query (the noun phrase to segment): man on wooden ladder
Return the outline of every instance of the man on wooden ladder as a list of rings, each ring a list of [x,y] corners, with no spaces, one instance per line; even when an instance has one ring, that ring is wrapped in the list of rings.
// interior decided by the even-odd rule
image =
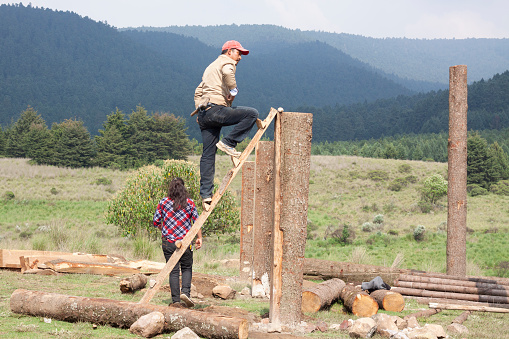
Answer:
[[[200,194],[202,198],[203,208],[208,211],[212,202],[216,152],[218,148],[227,154],[238,159],[242,153],[235,150],[236,145],[245,139],[258,119],[259,113],[255,108],[240,106],[232,107],[233,100],[239,92],[235,77],[236,67],[243,55],[248,55],[249,51],[243,47],[238,41],[230,40],[225,43],[222,48],[222,54],[205,69],[201,82],[195,91],[194,97],[196,110],[191,115],[198,114],[197,119],[202,135],[203,151],[200,162]],[[227,136],[219,140],[222,126],[236,125]]]

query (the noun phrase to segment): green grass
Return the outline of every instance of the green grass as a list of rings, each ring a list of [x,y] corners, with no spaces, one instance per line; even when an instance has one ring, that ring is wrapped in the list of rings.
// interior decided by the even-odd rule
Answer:
[[[418,189],[425,178],[436,173],[446,176],[447,164],[428,162],[370,159],[342,156],[313,156],[311,164],[306,257],[375,265],[391,266],[396,260],[397,267],[439,272],[444,272],[446,265],[446,238],[447,204],[445,199],[430,213],[422,213],[417,206],[420,197]],[[0,197],[7,191],[12,191],[16,197],[10,201],[0,200],[0,248],[76,251],[91,253],[118,254],[130,259],[149,259],[164,262],[159,241],[122,237],[116,226],[105,224],[104,213],[107,203],[122,186],[129,173],[97,168],[85,169],[65,169],[46,166],[31,166],[23,159],[0,159]],[[12,314],[9,309],[9,297],[16,288],[23,288],[74,295],[136,301],[141,298],[141,294],[121,295],[118,289],[118,278],[84,275],[63,275],[58,277],[23,275],[7,271],[0,271],[0,338],[115,338],[132,337],[127,331],[106,326],[93,330],[90,324],[71,324],[55,321],[48,325],[37,318]],[[490,195],[468,198],[467,273],[473,275],[488,275],[509,276],[509,197]],[[238,267],[222,264],[221,259],[239,259],[239,234],[205,237],[202,249],[195,251],[194,271],[233,277],[238,275]],[[508,326],[507,315],[474,313],[465,324],[472,333],[466,338],[491,338],[492,328]],[[351,317],[337,303],[330,310],[311,315],[309,321],[318,320],[336,324]],[[268,309],[268,301],[248,301],[225,301],[223,305],[238,306],[256,314],[264,314]],[[446,311],[422,321],[447,326],[461,311]],[[346,224],[353,235],[350,243],[342,243],[330,237],[330,232]],[[216,176],[219,182],[231,167],[230,157],[218,156]],[[240,205],[241,191],[241,172],[229,186]],[[312,338],[349,338],[344,333],[330,332],[326,334],[314,333],[305,336]],[[394,191],[392,185],[395,178],[413,176],[399,191]],[[426,232],[422,241],[416,241],[412,235],[417,225],[425,225]],[[171,296],[159,292],[154,299],[155,304],[167,304]],[[403,316],[426,306],[409,301]],[[363,232],[362,225],[368,221],[374,225],[372,232]],[[384,215],[382,224],[373,224],[377,215]],[[189,159],[198,165],[199,157],[194,156]],[[404,175],[399,169],[405,166]]]

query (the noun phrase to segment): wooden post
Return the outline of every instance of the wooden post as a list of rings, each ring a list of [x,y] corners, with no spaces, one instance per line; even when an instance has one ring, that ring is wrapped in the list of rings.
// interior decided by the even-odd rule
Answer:
[[[253,238],[255,251],[253,258],[253,265],[252,286],[261,284],[263,275],[267,275],[270,282],[271,266],[271,239],[274,223],[274,141],[260,141],[257,146],[255,151],[256,157],[255,184],[254,233]]]
[[[275,129],[275,172],[275,183],[273,249],[273,260],[269,319],[273,323],[294,326],[301,322],[302,289],[304,257],[307,229],[307,217],[312,127],[312,114],[306,113],[281,112],[276,118]]]
[[[247,280],[251,278],[253,259],[253,240],[254,210],[255,164],[253,161],[246,161],[242,169],[242,185],[241,208],[240,248],[240,279]]]
[[[466,230],[467,208],[467,193],[466,189],[467,175],[467,112],[468,108],[467,99],[467,65],[457,65],[449,68],[450,79],[449,100],[449,129],[448,152],[448,207],[446,256],[447,260],[447,274],[451,275],[466,276]]]

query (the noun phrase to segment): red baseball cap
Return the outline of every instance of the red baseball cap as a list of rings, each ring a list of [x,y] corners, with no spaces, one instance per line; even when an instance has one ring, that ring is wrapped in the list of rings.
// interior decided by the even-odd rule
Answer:
[[[242,55],[247,55],[249,54],[249,50],[246,49],[242,47],[242,46],[239,42],[234,40],[230,40],[230,41],[225,42],[223,46],[222,47],[222,51],[230,49],[236,49],[240,51]]]

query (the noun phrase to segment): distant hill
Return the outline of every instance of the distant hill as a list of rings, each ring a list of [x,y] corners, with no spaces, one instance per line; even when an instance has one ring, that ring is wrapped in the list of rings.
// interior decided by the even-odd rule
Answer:
[[[442,88],[446,85],[420,81],[418,77],[402,79],[352,55],[368,48],[359,46],[369,38],[344,35],[332,35],[291,30],[276,26],[258,25],[194,27],[170,28],[120,30],[74,13],[14,5],[0,5],[0,124],[5,127],[31,104],[49,125],[71,117],[81,119],[92,134],[97,134],[109,114],[117,108],[128,114],[139,104],[150,112],[169,112],[187,119],[190,136],[201,140],[197,124],[188,115],[194,108],[193,95],[205,67],[218,56],[220,47],[225,40],[236,38],[253,51],[239,63],[237,77],[240,93],[234,104],[258,107],[263,119],[271,106],[290,110],[315,113],[313,141],[372,138],[397,134],[442,131],[447,120],[447,91],[441,90],[418,94],[409,88]],[[506,94],[509,90],[506,72],[496,72],[471,85],[469,89],[469,118],[475,128],[499,128],[508,127]],[[402,60],[400,49],[407,41],[388,41],[395,44],[393,53],[397,54],[390,64],[389,47],[375,47],[370,57],[391,65],[400,71],[411,69],[429,70],[434,67],[424,59]],[[477,63],[489,69],[505,58],[505,40],[486,39],[486,56]],[[449,65],[443,64],[438,72],[447,72]],[[373,46],[384,43],[384,39],[374,39]],[[498,49],[501,53],[491,55],[492,49]],[[421,61],[420,67],[407,67]],[[342,40],[344,47],[338,47]]]
[[[292,44],[310,41],[321,41],[377,69],[386,74],[391,74],[395,76],[394,80],[412,89],[426,91],[448,88],[448,67],[465,63],[468,67],[468,78],[469,83],[489,78],[497,73],[501,73],[509,69],[509,39],[434,39],[376,38],[366,37],[352,34],[294,30],[272,25],[220,25],[218,26],[196,26],[142,27],[137,29],[164,31],[195,37],[212,46],[218,47],[225,41],[234,37],[254,50],[259,53],[269,53],[280,44]]]

